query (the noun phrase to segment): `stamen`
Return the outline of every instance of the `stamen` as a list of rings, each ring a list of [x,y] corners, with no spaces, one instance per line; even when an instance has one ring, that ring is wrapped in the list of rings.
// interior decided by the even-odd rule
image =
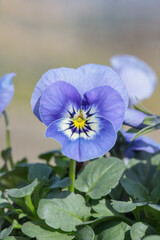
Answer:
[[[92,109],[91,107],[88,111],[85,111],[81,109],[77,112],[72,106],[72,110],[68,111],[69,115],[70,115],[67,122],[68,128],[67,125],[65,130],[64,128],[64,130],[68,136],[69,133],[71,139],[77,139],[78,137],[87,138],[91,138],[97,132],[98,128],[96,118],[92,116],[96,114],[94,113],[96,112],[90,113]]]
[[[79,117],[75,120],[73,120],[73,123],[75,127],[79,129],[79,128],[83,128],[85,125],[86,120],[85,120],[80,117]]]

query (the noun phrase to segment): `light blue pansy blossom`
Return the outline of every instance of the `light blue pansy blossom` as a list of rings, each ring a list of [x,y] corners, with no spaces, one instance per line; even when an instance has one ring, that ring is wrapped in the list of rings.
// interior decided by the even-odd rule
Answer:
[[[14,73],[9,73],[5,75],[1,78],[0,79],[0,114],[4,111],[12,99],[14,92],[14,86],[12,82],[13,76],[14,78],[16,74]]]
[[[116,55],[118,56],[113,56],[111,59],[111,65],[113,69],[117,72],[124,83],[127,89],[129,97],[130,105],[130,106],[137,103],[136,97],[141,101],[150,97],[153,93],[157,85],[157,78],[155,73],[151,67],[141,60],[133,56],[127,55]]]
[[[126,89],[123,83],[120,79],[117,73],[107,66],[93,64],[89,64],[75,69],[64,68],[56,69],[52,69],[45,73],[37,84],[33,93],[31,101],[32,109],[37,118],[43,122],[47,127],[46,136],[53,138],[60,142],[62,146],[62,150],[63,154],[71,158],[80,162],[95,158],[105,154],[108,150],[112,148],[115,143],[117,136],[117,132],[120,128],[123,122],[125,111],[128,106],[128,97]]]
[[[137,138],[132,141],[131,140],[135,135],[135,133],[132,133],[126,132],[123,130],[121,130],[121,132],[125,140],[126,144],[125,150],[123,154],[126,159],[126,162],[128,162],[130,158],[133,158],[135,156],[136,152],[142,151],[147,152],[153,154],[154,154],[159,151],[160,151],[160,144],[155,141],[151,138],[145,136],[141,136]]]
[[[145,127],[147,126],[143,124],[144,119],[149,116],[150,115],[148,115],[143,112],[133,109],[128,108],[125,113],[124,120],[124,124],[137,129],[141,129]]]

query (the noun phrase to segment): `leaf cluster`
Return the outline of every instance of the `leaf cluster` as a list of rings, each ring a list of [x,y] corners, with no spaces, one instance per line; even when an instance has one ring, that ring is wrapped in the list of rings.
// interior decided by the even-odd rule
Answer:
[[[75,184],[75,194],[67,190],[72,181],[68,177],[69,159],[61,154],[59,150],[41,154],[39,158],[47,163],[39,163],[31,164],[27,163],[26,159],[17,163],[13,170],[8,171],[1,170],[0,181],[1,192],[0,193],[0,239],[9,240],[25,240],[29,239],[46,240],[107,240],[137,240],[141,239],[148,240],[160,240],[160,153],[146,160],[131,159],[127,166],[120,159],[113,157],[105,157],[90,161],[85,165],[77,166],[77,176]],[[50,161],[55,158],[55,165],[51,166]]]

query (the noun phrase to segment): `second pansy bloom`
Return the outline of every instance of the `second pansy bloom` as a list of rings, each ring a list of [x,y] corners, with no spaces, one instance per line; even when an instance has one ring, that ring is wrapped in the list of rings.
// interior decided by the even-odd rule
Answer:
[[[14,92],[14,86],[12,82],[13,77],[17,76],[16,75],[15,73],[9,73],[5,75],[1,78],[0,79],[0,114],[4,111],[12,99]]]
[[[34,113],[47,127],[46,136],[54,138],[61,143],[63,154],[71,158],[80,162],[99,157],[112,148],[115,143],[117,136],[117,132],[123,123],[125,111],[128,106],[128,95],[125,87],[123,83],[120,79],[117,73],[107,66],[92,64],[88,64],[76,69],[63,68],[57,69],[52,69],[45,73],[37,84],[32,96],[31,105]]]
[[[118,73],[125,85],[127,89],[129,97],[130,105],[131,106],[138,103],[136,97],[141,101],[150,97],[153,93],[157,85],[157,78],[155,73],[151,67],[147,64],[138,58],[134,56],[128,55],[116,55],[118,56],[113,56],[111,59],[111,65],[114,70]]]
[[[141,136],[131,141],[131,140],[135,135],[135,133],[132,133],[126,132],[122,129],[120,130],[125,142],[123,145],[123,148],[122,153],[124,157],[126,163],[128,163],[130,158],[139,157],[135,155],[137,154],[136,153],[146,152],[152,154],[154,154],[160,151],[160,144],[155,141],[151,138],[145,136]]]

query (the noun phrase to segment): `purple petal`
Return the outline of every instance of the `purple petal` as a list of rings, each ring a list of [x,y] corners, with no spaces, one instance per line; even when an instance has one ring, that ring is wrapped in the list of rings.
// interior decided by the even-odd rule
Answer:
[[[109,86],[116,90],[121,96],[125,104],[126,109],[128,106],[128,94],[126,88],[116,72],[114,71],[109,67],[103,65],[93,64],[88,64],[78,68],[78,70],[82,72],[86,76],[87,82],[86,80],[85,92],[97,87],[104,86]]]
[[[152,95],[157,85],[157,78],[154,71],[146,63],[139,59],[133,56],[127,55],[119,55],[111,58],[111,65],[114,70],[119,74],[127,89],[130,100],[130,105],[136,104],[137,102],[136,97],[141,100],[148,98]]]
[[[152,139],[148,137],[142,137],[144,136],[140,137],[134,140],[132,146],[131,144],[131,149],[135,151],[143,151],[151,153],[155,153],[159,151],[160,149],[160,144],[159,144],[155,141]]]
[[[5,75],[0,79],[0,114],[4,111],[12,99],[14,92],[14,86],[12,82],[13,77],[17,75],[14,73],[10,73]]]
[[[128,153],[134,151],[143,151],[151,153],[155,153],[160,150],[160,144],[157,143],[157,142],[150,138],[145,136],[141,136],[137,138],[132,141],[130,141],[135,135],[134,133],[130,133],[126,132],[123,130],[121,130],[121,132],[123,135],[127,143],[129,143],[129,146],[127,150]]]
[[[62,68],[58,69],[52,69],[45,73],[37,84],[33,93],[32,96],[31,102],[32,110],[37,117],[41,120],[39,113],[39,104],[41,96],[43,92],[48,86],[57,81],[64,81],[69,83],[75,87],[81,95],[82,97],[85,92],[90,90],[96,87],[107,85],[110,86],[116,90],[121,96],[124,101],[126,108],[128,107],[128,96],[127,91],[123,83],[120,79],[117,73],[110,68],[109,67],[95,64],[89,64],[81,67],[77,69]]]
[[[128,108],[125,113],[124,120],[124,124],[135,128],[140,129],[144,128],[146,125],[143,124],[143,121],[145,117],[148,117],[148,115],[144,113],[137,110],[131,109]]]
[[[39,112],[39,105],[41,96],[45,89],[49,86],[57,81],[64,81],[71,84],[76,87],[80,93],[82,92],[81,88],[83,88],[83,83],[84,77],[80,72],[75,69],[65,68],[60,68],[58,69],[52,69],[45,73],[41,78],[37,84],[32,95],[31,102],[32,110],[39,120],[41,120],[41,118]]]
[[[119,130],[122,124],[124,119],[125,109],[125,105],[123,100],[120,95],[116,90],[109,86],[104,86],[102,87],[98,87],[93,89],[88,92],[85,93],[82,102],[83,109],[87,110],[88,107],[88,110],[91,106],[96,110],[96,114],[105,118],[109,120],[114,126],[117,132]]]
[[[87,160],[96,158],[104,154],[112,148],[115,143],[117,136],[117,135],[113,126],[111,122],[101,117],[97,117],[97,123],[96,129],[97,127],[97,132],[91,132],[88,137],[83,135],[82,136],[77,134],[75,135],[69,130],[65,131],[65,125],[67,120],[65,119],[60,119],[52,123],[48,128],[46,132],[46,136],[49,137],[56,139],[57,141],[61,143],[62,147],[62,153],[68,157],[75,160],[79,162],[82,162]]]
[[[41,118],[45,125],[49,126],[52,122],[60,118],[69,117],[71,117],[72,112],[76,110],[80,109],[81,103],[81,97],[76,88],[71,85],[71,84],[61,81],[57,81],[49,86],[50,87],[46,88],[41,97],[39,110]]]

